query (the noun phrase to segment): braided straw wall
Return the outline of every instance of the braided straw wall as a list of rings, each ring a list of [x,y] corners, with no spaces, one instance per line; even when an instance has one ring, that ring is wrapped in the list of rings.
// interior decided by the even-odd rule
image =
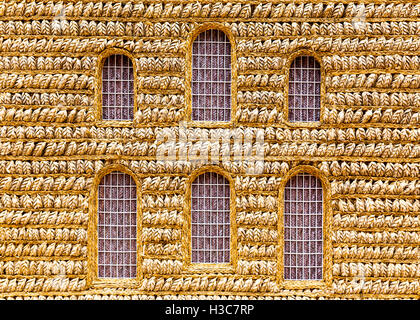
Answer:
[[[111,1],[83,0],[65,1],[0,1],[0,298],[152,299],[157,297],[170,298],[420,298],[420,4],[416,1],[309,1],[236,1]],[[163,130],[179,136],[179,121],[188,119],[189,102],[188,71],[192,35],[202,28],[219,27],[230,36],[234,56],[233,119],[227,126],[190,124],[187,134],[201,136],[229,129],[256,140],[257,128],[264,131],[264,161],[255,164],[260,174],[252,174],[244,161],[224,160],[218,167],[230,177],[235,195],[235,268],[232,273],[186,272],[183,248],[186,194],[192,175],[203,167],[203,163],[184,161],[159,161],[156,156],[159,136]],[[120,166],[133,173],[139,186],[141,259],[138,268],[141,274],[137,285],[94,286],[89,280],[92,269],[89,258],[92,222],[91,200],[99,174]],[[306,167],[325,181],[327,198],[325,286],[287,287],[278,281],[281,234],[279,227],[282,188],[289,173]],[[135,117],[132,123],[104,122],[100,120],[100,78],[98,69],[104,54],[116,51],[127,53],[134,61],[136,90]],[[311,125],[287,123],[287,98],[288,68],[294,56],[309,52],[320,60],[323,75],[321,122]],[[210,145],[196,142],[189,148],[208,149]]]

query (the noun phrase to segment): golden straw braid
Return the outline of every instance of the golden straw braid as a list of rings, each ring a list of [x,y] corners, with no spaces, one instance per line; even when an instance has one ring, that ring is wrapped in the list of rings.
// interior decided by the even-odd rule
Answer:
[[[0,1],[0,158],[0,297],[49,299],[266,298],[272,299],[333,298],[367,299],[372,298],[419,298],[419,205],[418,180],[420,176],[418,137],[419,112],[420,108],[418,42],[420,4],[407,1],[357,3],[347,0],[335,3],[279,1],[268,2],[182,2],[42,1],[34,2]],[[168,154],[180,149],[181,145],[163,145],[158,140],[167,134],[190,141],[189,150],[197,153],[211,148],[213,142],[204,142],[199,139],[226,135],[228,127],[237,136],[251,138],[249,145],[241,146],[232,139],[222,149],[224,155],[256,148],[257,129],[263,130],[265,160],[252,164],[223,158],[217,166],[231,177],[235,211],[236,263],[231,274],[186,272],[182,229],[186,222],[184,205],[192,174],[207,164],[201,158],[197,161],[155,159],[159,147]],[[117,282],[116,286],[92,287],[88,279],[92,272],[89,257],[91,217],[89,211],[91,190],[96,187],[98,174],[112,168],[125,168],[134,174],[139,186],[142,255],[138,267],[143,274],[134,287],[126,287],[124,282]],[[332,262],[325,265],[330,278],[326,287],[284,288],[278,281],[282,235],[279,231],[281,199],[279,195],[290,172],[308,166],[326,181],[330,224],[325,233],[331,244],[324,252]],[[202,25],[226,29],[232,40],[235,56],[233,70],[237,75],[232,93],[235,104],[232,121],[224,128],[188,125],[182,134],[178,122],[188,117],[188,53],[191,49],[191,35]],[[129,123],[104,123],[99,121],[96,109],[100,83],[96,73],[104,52],[124,50],[133,60],[137,94],[134,121]],[[287,122],[288,68],[296,53],[316,55],[322,66],[323,88],[320,123],[313,126]]]
[[[239,18],[276,18],[285,17],[290,18],[301,17],[310,18],[314,17],[321,18],[343,18],[356,16],[364,9],[367,18],[378,17],[384,18],[399,17],[403,18],[416,17],[420,16],[420,5],[411,2],[393,3],[388,4],[378,3],[359,4],[346,1],[335,3],[295,3],[291,1],[276,3],[277,1],[266,3],[237,3],[233,2],[221,3],[202,3],[198,2],[186,3],[161,3],[147,2],[136,3],[104,2],[96,1],[71,3],[20,3],[16,1],[1,3],[0,13],[6,17],[23,16],[51,16],[63,10],[67,16],[81,19],[89,17],[142,17],[151,19],[160,17],[165,18],[175,17],[184,18],[190,17]]]

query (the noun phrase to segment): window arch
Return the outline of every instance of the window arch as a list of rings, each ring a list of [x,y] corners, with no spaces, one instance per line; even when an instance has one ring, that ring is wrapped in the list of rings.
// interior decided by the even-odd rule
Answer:
[[[284,280],[323,280],[323,275],[323,188],[321,180],[314,176],[305,172],[301,172],[290,178],[285,186],[284,197]]]
[[[98,252],[97,261],[99,278],[135,278],[137,271],[137,188],[134,179],[128,174],[117,171],[113,171],[103,177],[98,186],[98,223],[97,230],[98,234],[97,243]]]
[[[288,120],[291,122],[314,122],[320,120],[321,94],[321,68],[319,62],[312,56],[297,56],[292,63],[289,72],[288,107]]]
[[[191,119],[194,121],[230,121],[231,116],[231,44],[229,39],[223,31],[216,29],[209,29],[199,34],[194,41],[192,45],[192,76],[191,80],[192,92],[192,110]]]
[[[230,190],[230,183],[223,175],[212,172],[206,172],[196,177],[192,183],[191,188],[191,263],[229,263],[231,259],[230,253],[231,249],[230,245],[231,241],[230,208],[230,201],[231,197]]]
[[[134,114],[134,71],[131,59],[125,55],[121,54],[114,54],[106,57],[102,69],[102,120],[133,120]]]

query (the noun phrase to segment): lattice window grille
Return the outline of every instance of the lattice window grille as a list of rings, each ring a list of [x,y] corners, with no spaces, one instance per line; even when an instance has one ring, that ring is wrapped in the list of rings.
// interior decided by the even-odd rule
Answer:
[[[213,172],[207,172],[197,177],[192,184],[191,195],[191,226],[192,230],[191,234],[192,248],[191,263],[226,263],[230,262],[230,186],[228,180],[223,176]]]
[[[199,121],[230,121],[231,115],[231,44],[226,34],[219,30],[210,29],[199,34],[193,43],[192,52],[192,120]]]
[[[311,122],[320,120],[321,88],[321,71],[319,62],[313,56],[299,56],[292,63],[289,73],[289,89],[288,96],[289,106],[288,117],[290,122]]]
[[[106,58],[102,71],[102,120],[133,120],[134,92],[134,73],[131,59],[124,55],[116,54]]]
[[[323,258],[323,194],[321,181],[317,178],[307,173],[300,173],[290,179],[286,185],[284,197],[284,278],[287,280],[322,280]]]
[[[137,206],[136,183],[130,175],[119,172],[112,172],[103,177],[99,185],[98,194],[98,276],[101,278],[136,278],[137,252],[137,247],[136,243],[137,235]]]

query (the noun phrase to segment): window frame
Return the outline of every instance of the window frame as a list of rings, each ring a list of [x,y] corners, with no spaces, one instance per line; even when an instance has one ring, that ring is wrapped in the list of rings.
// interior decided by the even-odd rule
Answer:
[[[323,123],[325,108],[324,109],[325,104],[324,102],[326,90],[325,84],[326,72],[324,66],[322,62],[322,56],[317,53],[307,49],[303,49],[295,52],[290,55],[287,59],[285,66],[285,78],[284,93],[285,95],[283,111],[284,117],[283,119],[286,125],[292,127],[300,127],[307,128],[318,127],[322,125]],[[320,87],[320,119],[317,121],[289,121],[289,79],[290,71],[292,64],[296,58],[301,56],[312,56],[319,63],[320,67],[321,80]]]
[[[280,288],[285,289],[297,289],[322,288],[331,286],[332,282],[332,233],[331,229],[332,221],[331,196],[331,188],[328,178],[318,169],[309,165],[300,165],[291,170],[283,177],[279,188],[278,209],[278,232],[279,238],[277,252],[278,259],[277,262],[278,267],[277,274],[277,282]],[[284,280],[284,247],[285,243],[284,238],[284,203],[285,189],[288,181],[300,173],[307,173],[317,178],[321,181],[323,193],[323,261],[322,280]]]
[[[230,29],[219,23],[204,23],[191,32],[188,38],[187,43],[186,72],[185,78],[186,98],[186,104],[185,121],[188,126],[214,128],[226,128],[233,127],[236,122],[237,98],[237,65],[236,44],[234,36]],[[226,35],[230,42],[231,48],[231,103],[230,110],[231,114],[230,121],[204,121],[192,120],[192,54],[193,44],[199,34],[212,29],[222,31]]]
[[[143,259],[143,244],[141,239],[142,229],[142,225],[141,186],[140,181],[132,171],[123,166],[118,164],[103,167],[96,175],[92,184],[92,191],[89,198],[89,208],[88,239],[88,264],[87,283],[88,287],[96,287],[100,288],[109,287],[138,287],[143,277],[142,265]],[[108,174],[116,171],[130,175],[133,179],[136,185],[137,203],[137,215],[136,219],[137,223],[136,247],[137,251],[137,255],[136,278],[100,278],[98,274],[98,197],[99,185],[103,178]]]
[[[224,170],[215,166],[204,166],[191,174],[186,185],[186,193],[183,210],[185,223],[183,224],[182,233],[183,268],[182,274],[213,273],[235,274],[237,262],[237,237],[236,214],[236,196],[233,178]],[[230,193],[230,263],[192,263],[191,260],[192,247],[191,230],[191,198],[192,184],[198,176],[208,172],[213,172],[223,176],[229,183]]]
[[[98,58],[97,64],[96,77],[97,81],[96,86],[96,94],[95,98],[96,108],[96,125],[103,127],[118,126],[123,126],[130,127],[133,125],[136,112],[138,111],[137,102],[138,93],[137,86],[138,79],[137,74],[137,68],[136,59],[133,54],[124,49],[116,48],[110,48],[112,49],[107,49],[101,52]],[[102,116],[103,106],[103,79],[102,75],[103,69],[106,59],[113,55],[123,55],[130,59],[133,67],[133,119],[129,120],[104,120]]]

